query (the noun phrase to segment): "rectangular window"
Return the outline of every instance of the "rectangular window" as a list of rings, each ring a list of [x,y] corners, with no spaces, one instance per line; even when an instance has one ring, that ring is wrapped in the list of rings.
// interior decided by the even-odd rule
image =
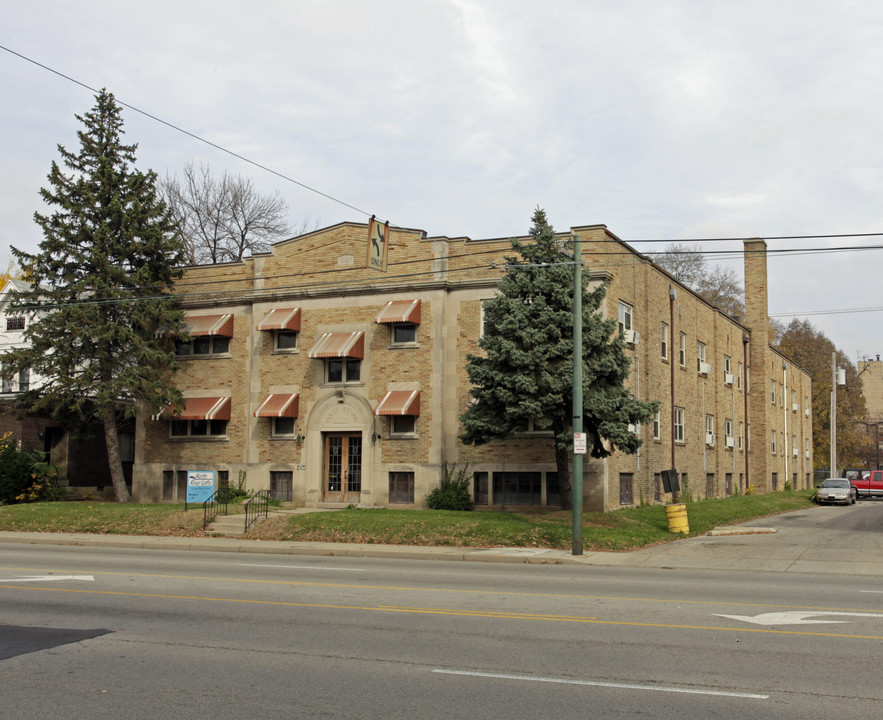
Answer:
[[[737,427],[738,428],[737,435],[737,447],[741,450],[743,447],[743,435],[744,425],[742,421],[739,421]]]
[[[176,343],[176,354],[179,356],[198,356],[224,354],[230,353],[230,338],[225,336],[206,336],[204,337],[198,337],[188,342],[180,341]]]
[[[30,380],[30,373],[29,368],[25,368],[20,371],[18,377],[18,392],[26,392],[29,390]]]
[[[475,472],[473,476],[473,500],[475,505],[489,505],[488,472]]]
[[[389,473],[389,504],[414,504],[414,472],[395,471]]]
[[[295,429],[295,418],[291,417],[274,417],[272,420],[272,434],[275,436],[289,436],[294,435]]]
[[[174,438],[190,437],[193,438],[218,437],[227,435],[227,420],[200,420],[172,420],[170,423],[170,436]]]
[[[292,471],[270,471],[270,494],[273,499],[285,502],[291,502],[293,495],[293,475]]]
[[[24,316],[12,316],[6,318],[6,331],[19,331],[25,329],[25,320]]]
[[[163,472],[163,479],[162,500],[173,500],[174,498],[173,494],[175,489],[174,484],[174,471],[167,470]]]
[[[661,323],[661,357],[666,360],[670,359],[669,358],[669,326],[665,323]]]
[[[731,447],[731,442],[733,438],[733,420],[725,417],[725,435],[727,442],[725,443],[727,447]]]
[[[557,472],[546,472],[546,506],[561,506],[561,495]]]
[[[706,433],[710,434],[714,434],[714,415],[706,414],[705,419],[705,429]]]
[[[706,473],[706,498],[715,498],[715,475],[712,473]]]
[[[771,403],[774,404],[776,403],[776,383],[775,379],[771,379],[770,384],[770,395]]]
[[[737,367],[736,384],[738,389],[742,389],[742,382],[743,366],[741,362],[737,362]]]
[[[775,430],[771,430],[771,454],[775,455],[777,451],[777,434]]]
[[[660,439],[661,411],[658,410],[655,415],[653,421],[653,437],[656,441]]]
[[[685,413],[684,408],[679,407],[675,407],[674,412],[674,426],[675,442],[684,442],[685,420]]]
[[[218,488],[225,488],[229,487],[229,471],[225,470],[220,470],[216,472],[218,484]]]
[[[633,473],[620,473],[620,505],[633,505]]]
[[[794,456],[798,456],[799,452],[798,447],[798,440],[796,435],[792,435],[792,455]]]
[[[706,346],[702,341],[697,341],[697,371],[703,372],[703,366],[706,362]]]
[[[177,498],[180,501],[186,499],[187,487],[187,470],[178,470],[177,473],[177,484],[176,482]]]
[[[402,416],[391,416],[391,422],[390,431],[392,435],[409,434],[414,434],[416,431],[416,416],[410,415],[406,415]]]
[[[298,332],[291,330],[277,330],[273,332],[274,338],[274,351],[288,351],[297,350]]]
[[[412,344],[416,343],[417,324],[395,324],[391,326],[392,340],[392,344]]]
[[[515,505],[521,505],[528,506],[541,504],[541,472],[494,472],[492,492],[494,504]]]
[[[730,356],[724,355],[723,359],[723,363],[725,376],[731,374],[731,366],[732,362]]]
[[[725,490],[726,496],[731,496],[733,493],[733,477],[732,473],[725,473]]]
[[[619,302],[618,321],[618,329],[620,333],[624,332],[632,329],[632,313],[633,309],[631,305],[630,305],[621,301]]]
[[[360,381],[361,359],[355,358],[336,358],[327,360],[326,365],[326,381],[329,383],[351,383]]]
[[[661,473],[656,472],[653,476],[653,480],[654,500],[657,502],[661,502],[662,496],[662,488]]]
[[[774,492],[778,490],[778,473],[773,472],[775,473],[772,473],[772,491],[775,491]]]
[[[679,356],[680,363],[681,367],[686,367],[686,333],[680,333]]]

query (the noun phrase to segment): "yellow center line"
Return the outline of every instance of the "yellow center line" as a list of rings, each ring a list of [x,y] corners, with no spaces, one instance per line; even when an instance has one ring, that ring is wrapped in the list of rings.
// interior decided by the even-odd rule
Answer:
[[[612,626],[744,633],[823,637],[843,639],[883,640],[883,636],[878,636],[754,628],[657,623],[605,620],[589,617],[523,614],[488,611],[474,611],[438,608],[345,605],[321,603],[304,603],[216,597],[177,595],[57,588],[37,588],[30,586],[2,585],[6,589],[25,590],[35,592],[48,592],[147,598],[158,599],[245,604],[285,607],[296,607],[395,613],[408,613],[463,616],[467,617],[562,622],[574,622]]]
[[[509,597],[547,598],[688,605],[699,605],[719,607],[733,607],[850,612],[867,612],[868,608],[858,608],[748,602],[734,602],[726,600],[697,600],[554,593],[542,593],[477,589],[462,589],[404,586],[394,586],[348,583],[308,582],[291,578],[283,580],[248,579],[224,577],[122,572],[107,572],[91,570],[50,570],[43,568],[0,567],[0,570],[19,572],[35,572],[51,574],[90,574],[94,576],[152,578],[204,581],[230,583],[276,585],[304,587],[389,591],[402,592],[420,592]]]

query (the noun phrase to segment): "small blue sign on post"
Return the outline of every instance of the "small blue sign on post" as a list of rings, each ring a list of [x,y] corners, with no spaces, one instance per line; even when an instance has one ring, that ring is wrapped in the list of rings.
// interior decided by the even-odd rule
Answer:
[[[187,471],[187,480],[186,503],[202,503],[211,498],[215,491],[215,471]]]

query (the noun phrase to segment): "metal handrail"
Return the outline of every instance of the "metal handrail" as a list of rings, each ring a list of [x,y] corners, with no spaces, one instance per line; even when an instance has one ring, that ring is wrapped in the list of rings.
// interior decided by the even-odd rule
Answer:
[[[203,503],[204,513],[204,518],[203,531],[211,524],[219,514],[228,515],[229,488],[221,487],[214,493]]]
[[[244,532],[247,532],[250,526],[256,522],[261,516],[268,517],[268,513],[270,494],[270,490],[261,490],[243,503],[246,512]]]

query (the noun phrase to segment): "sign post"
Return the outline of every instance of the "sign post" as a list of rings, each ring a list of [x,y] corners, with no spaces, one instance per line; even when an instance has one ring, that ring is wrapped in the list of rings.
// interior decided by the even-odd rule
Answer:
[[[582,510],[583,498],[583,456],[586,452],[586,435],[583,431],[582,340],[582,290],[581,269],[582,259],[580,235],[574,235],[573,242],[574,273],[573,320],[573,369],[572,412],[574,453],[572,467],[572,551],[573,555],[583,555]]]

